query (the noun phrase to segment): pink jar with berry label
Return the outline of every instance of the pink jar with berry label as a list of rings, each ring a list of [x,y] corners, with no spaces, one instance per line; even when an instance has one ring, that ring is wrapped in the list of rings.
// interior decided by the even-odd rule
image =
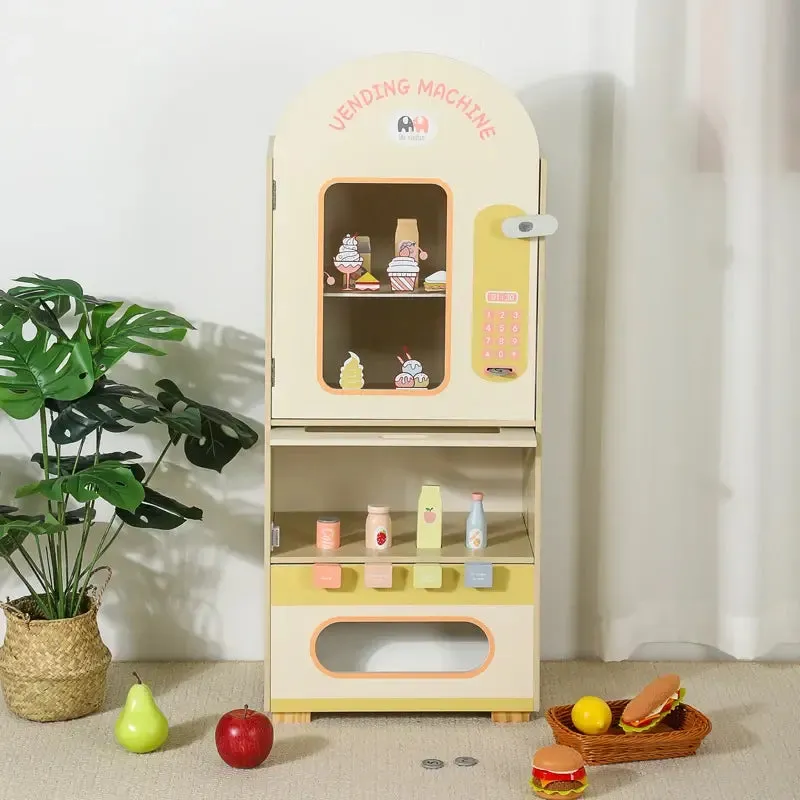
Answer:
[[[391,526],[391,520],[388,506],[383,506],[369,505],[367,509],[368,513],[366,520],[366,537],[365,544],[367,549],[372,550],[386,550],[390,548],[392,543]]]

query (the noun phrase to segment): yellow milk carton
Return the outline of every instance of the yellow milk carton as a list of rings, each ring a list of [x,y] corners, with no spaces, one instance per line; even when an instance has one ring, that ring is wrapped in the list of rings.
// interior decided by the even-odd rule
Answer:
[[[418,505],[417,530],[417,547],[421,549],[440,549],[442,542],[442,504],[440,487],[436,485],[423,485],[419,496]]]

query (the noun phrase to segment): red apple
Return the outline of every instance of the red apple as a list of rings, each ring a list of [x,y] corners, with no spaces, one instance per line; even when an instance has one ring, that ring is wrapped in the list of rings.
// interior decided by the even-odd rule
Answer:
[[[217,725],[215,735],[216,747],[221,758],[231,767],[244,769],[255,768],[265,761],[272,749],[274,740],[274,732],[272,724],[268,717],[260,712],[254,711],[246,705],[242,708],[227,712],[220,719]]]
[[[423,516],[426,523],[434,523],[436,519],[436,515],[435,511],[431,508],[426,508]]]

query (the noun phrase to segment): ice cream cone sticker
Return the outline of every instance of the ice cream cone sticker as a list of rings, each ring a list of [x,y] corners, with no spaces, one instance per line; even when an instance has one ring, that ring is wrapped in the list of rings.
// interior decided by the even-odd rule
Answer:
[[[363,257],[358,249],[358,240],[357,235],[352,236],[348,233],[344,237],[337,253],[334,258],[334,265],[345,277],[344,289],[348,291],[351,289],[350,280],[351,275],[356,272],[362,267],[363,261]]]
[[[346,390],[358,390],[364,388],[364,371],[358,355],[350,351],[348,357],[344,362],[340,370],[340,375],[339,384],[341,389]]]

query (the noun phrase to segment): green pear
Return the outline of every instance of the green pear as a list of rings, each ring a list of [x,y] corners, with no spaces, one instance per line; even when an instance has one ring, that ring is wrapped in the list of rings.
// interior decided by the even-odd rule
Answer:
[[[115,737],[121,746],[133,753],[148,753],[159,749],[165,742],[168,736],[168,721],[157,705],[150,689],[137,674],[133,673],[137,681],[130,689],[124,706],[115,724]]]

